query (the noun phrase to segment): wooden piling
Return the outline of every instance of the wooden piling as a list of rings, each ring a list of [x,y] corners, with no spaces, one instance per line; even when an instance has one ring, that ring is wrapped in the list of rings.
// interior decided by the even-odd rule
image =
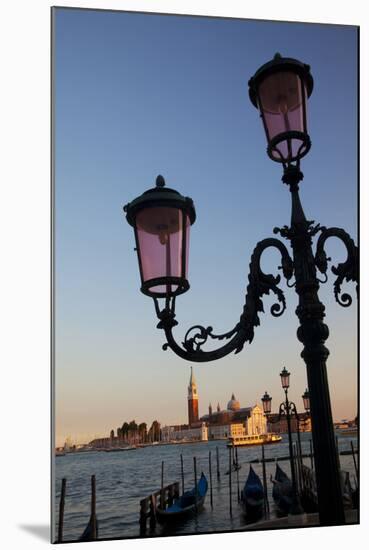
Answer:
[[[179,499],[180,494],[179,493],[179,484],[180,483],[176,482],[174,484],[174,497],[176,500]]]
[[[296,476],[296,482],[298,492],[301,492],[301,481],[300,468],[298,452],[298,446],[295,442],[293,445],[293,453],[294,465]]]
[[[59,514],[58,535],[58,543],[62,542],[63,538],[64,513],[65,500],[66,488],[66,478],[63,478],[62,481],[61,494],[60,499],[59,510]]]
[[[240,502],[240,496],[239,479],[239,471],[238,454],[238,450],[236,446],[235,450],[235,454],[236,460],[235,465],[236,463],[236,470],[237,488],[237,494],[238,502]]]
[[[358,485],[358,469],[355,454],[354,446],[352,441],[350,442],[351,446],[352,454],[353,458],[355,471],[356,475],[356,480],[355,480],[357,487]]]
[[[197,501],[198,497],[197,486],[197,470],[196,457],[193,457],[194,468],[194,472],[195,490],[195,503],[196,513],[197,511]]]
[[[140,534],[142,535],[146,533],[146,528],[147,510],[147,506],[148,502],[147,499],[142,499],[140,502],[140,518],[139,522],[140,528]],[[150,522],[151,520],[151,507],[150,509]]]
[[[265,460],[264,447],[264,443],[262,446],[262,472],[263,478],[264,498],[264,514],[265,518],[269,517],[269,503],[267,493],[267,488],[266,471]]]
[[[229,503],[230,515],[232,518],[232,462],[231,457],[232,449],[233,448],[229,447]]]
[[[220,476],[219,461],[219,450],[217,446],[216,448],[216,454],[217,470],[217,477],[218,481],[220,480]]]
[[[96,540],[97,538],[97,528],[96,507],[96,480],[95,475],[92,475],[91,478],[91,520],[90,518],[91,524],[91,539],[89,540]]]
[[[210,490],[210,498],[211,508],[213,508],[213,497],[212,480],[212,473],[211,456],[211,451],[209,451],[209,472]]]
[[[164,484],[164,461],[162,461],[161,466],[161,490],[163,490]]]
[[[311,438],[309,442],[310,444],[310,456],[311,466],[311,470],[314,470],[313,452],[313,450],[312,439],[311,441]]]
[[[149,522],[150,528],[151,530],[155,529],[156,525],[156,498],[153,494],[151,495],[150,496],[149,515]],[[145,518],[145,530],[146,528],[146,516]]]
[[[180,457],[181,461],[181,473],[182,489],[182,496],[184,492],[184,473],[183,460],[183,456],[181,453]]]
[[[339,452],[339,447],[338,438],[337,436],[335,437],[336,443],[336,449],[338,464],[340,471],[341,469],[340,459]]]
[[[168,507],[172,506],[172,505],[174,501],[174,485],[172,485],[169,487],[168,494]]]

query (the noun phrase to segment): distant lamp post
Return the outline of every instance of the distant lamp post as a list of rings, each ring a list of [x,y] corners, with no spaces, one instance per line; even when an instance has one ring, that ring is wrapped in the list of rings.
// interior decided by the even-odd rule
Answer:
[[[266,391],[265,393],[261,399],[263,408],[264,415],[266,416],[267,430],[268,432],[268,418],[271,412],[271,405],[272,399]]]
[[[293,498],[291,512],[293,514],[298,514],[303,512],[299,501],[297,490],[297,483],[294,458],[292,440],[291,417],[293,415],[295,416],[297,429],[299,453],[300,458],[302,453],[299,426],[299,419],[296,407],[294,403],[289,401],[288,396],[289,380],[290,374],[285,367],[280,374],[282,386],[285,392],[285,401],[280,404],[279,411],[279,422],[283,414],[286,415],[289,445],[289,454],[292,486],[293,490]]]
[[[305,410],[308,414],[310,411],[310,397],[308,389],[307,388],[302,396],[303,402],[303,403]]]
[[[270,415],[271,411],[271,405],[272,399],[266,391],[265,393],[261,399],[263,407],[263,411],[266,416]]]
[[[307,128],[307,101],[314,88],[309,66],[276,53],[274,59],[262,66],[249,81],[249,94],[252,104],[259,109],[266,133],[269,157],[283,165],[283,181],[290,189],[292,206],[291,225],[273,229],[291,244],[292,258],[284,243],[278,238],[265,238],[256,245],[251,258],[245,302],[240,318],[232,329],[222,334],[215,334],[212,327],[197,324],[189,328],[179,344],[174,337],[173,328],[177,325],[175,307],[176,297],[188,290],[188,247],[190,226],[195,220],[195,210],[192,200],[172,189],[164,188],[164,178],[158,176],[155,189],[150,189],[124,207],[128,223],[134,227],[141,279],[141,291],[154,299],[155,309],[159,322],[157,327],[164,331],[166,340],[162,349],[171,348],[179,357],[192,362],[206,362],[220,359],[232,352],[239,353],[247,342],[251,343],[254,337],[254,329],[260,325],[260,313],[264,311],[263,296],[274,292],[276,302],[269,311],[278,318],[286,308],[285,296],[279,285],[282,276],[264,273],[261,268],[261,256],[268,248],[275,248],[280,252],[282,273],[289,287],[294,287],[298,297],[297,314],[300,324],[296,335],[303,345],[302,356],[306,364],[308,383],[310,393],[320,525],[337,525],[345,523],[338,462],[336,453],[326,365],[329,352],[324,344],[330,332],[324,322],[325,308],[318,296],[319,284],[327,281],[328,258],[324,249],[326,240],[331,237],[338,237],[346,247],[347,259],[331,269],[336,276],[334,287],[335,300],[345,308],[353,302],[347,293],[340,294],[343,281],[358,281],[358,250],[350,236],[343,229],[323,227],[306,219],[299,196],[299,184],[303,178],[299,162],[307,153],[311,146]],[[202,347],[210,340],[224,341],[217,349],[205,351]],[[312,239],[318,234],[315,256],[312,247]],[[324,276],[322,280],[317,277],[317,270]]]

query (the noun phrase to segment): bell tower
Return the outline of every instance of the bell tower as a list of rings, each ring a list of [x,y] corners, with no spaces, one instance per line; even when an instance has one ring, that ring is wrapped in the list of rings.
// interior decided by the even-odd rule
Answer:
[[[199,417],[198,408],[198,395],[196,382],[193,373],[193,369],[191,365],[191,372],[189,384],[188,389],[188,421],[190,428],[194,423],[198,422]]]

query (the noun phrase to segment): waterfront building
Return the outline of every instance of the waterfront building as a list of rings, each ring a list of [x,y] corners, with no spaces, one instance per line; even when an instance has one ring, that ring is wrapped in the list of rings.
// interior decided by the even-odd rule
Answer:
[[[218,402],[217,411],[212,413],[212,408],[210,403],[208,414],[201,417],[199,420],[207,423],[209,430],[209,439],[229,438],[238,435],[257,435],[267,433],[267,424],[265,416],[261,407],[256,404],[251,407],[241,407],[239,402],[233,393],[225,411],[221,409]]]
[[[283,414],[279,420],[279,416],[276,412],[275,414],[270,414],[268,420],[268,431],[276,433],[288,433],[287,418]],[[298,413],[299,425],[299,432],[311,432],[311,418],[309,413]],[[292,432],[297,432],[297,419],[293,414],[290,419]]]
[[[177,442],[204,441],[208,441],[208,428],[205,423],[200,423],[200,425],[196,427],[189,427],[188,425],[176,426],[164,426],[162,429],[162,442]]]

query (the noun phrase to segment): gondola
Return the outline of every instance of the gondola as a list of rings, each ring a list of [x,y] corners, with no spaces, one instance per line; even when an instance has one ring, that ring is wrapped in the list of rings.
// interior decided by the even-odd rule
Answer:
[[[90,519],[83,533],[79,539],[79,541],[90,541],[97,540],[98,536],[98,524],[96,516],[91,515]]]
[[[272,495],[275,502],[280,511],[285,514],[288,514],[292,506],[293,498],[293,490],[292,483],[285,472],[281,468],[277,462],[276,467],[275,479],[274,480],[271,478],[273,485]]]
[[[79,541],[90,541],[97,540],[98,536],[98,523],[96,513],[96,482],[95,475],[91,475],[91,512],[89,521],[83,533],[79,539]]]
[[[247,517],[251,519],[256,519],[260,518],[263,514],[264,510],[264,489],[261,481],[258,475],[256,474],[251,465],[250,466],[249,474],[244,487],[241,494],[241,500],[244,511]]]
[[[234,472],[236,472],[240,470],[241,469],[241,465],[236,463],[233,463],[231,471]],[[228,469],[225,473],[225,475],[229,475],[230,473],[230,472]]]
[[[175,500],[173,504],[164,510],[159,507],[156,508],[156,512],[157,520],[162,523],[180,520],[186,517],[197,513],[197,511],[201,510],[203,506],[208,488],[208,482],[206,476],[202,473],[197,485],[197,498],[195,488],[189,491],[184,492],[182,496]]]

